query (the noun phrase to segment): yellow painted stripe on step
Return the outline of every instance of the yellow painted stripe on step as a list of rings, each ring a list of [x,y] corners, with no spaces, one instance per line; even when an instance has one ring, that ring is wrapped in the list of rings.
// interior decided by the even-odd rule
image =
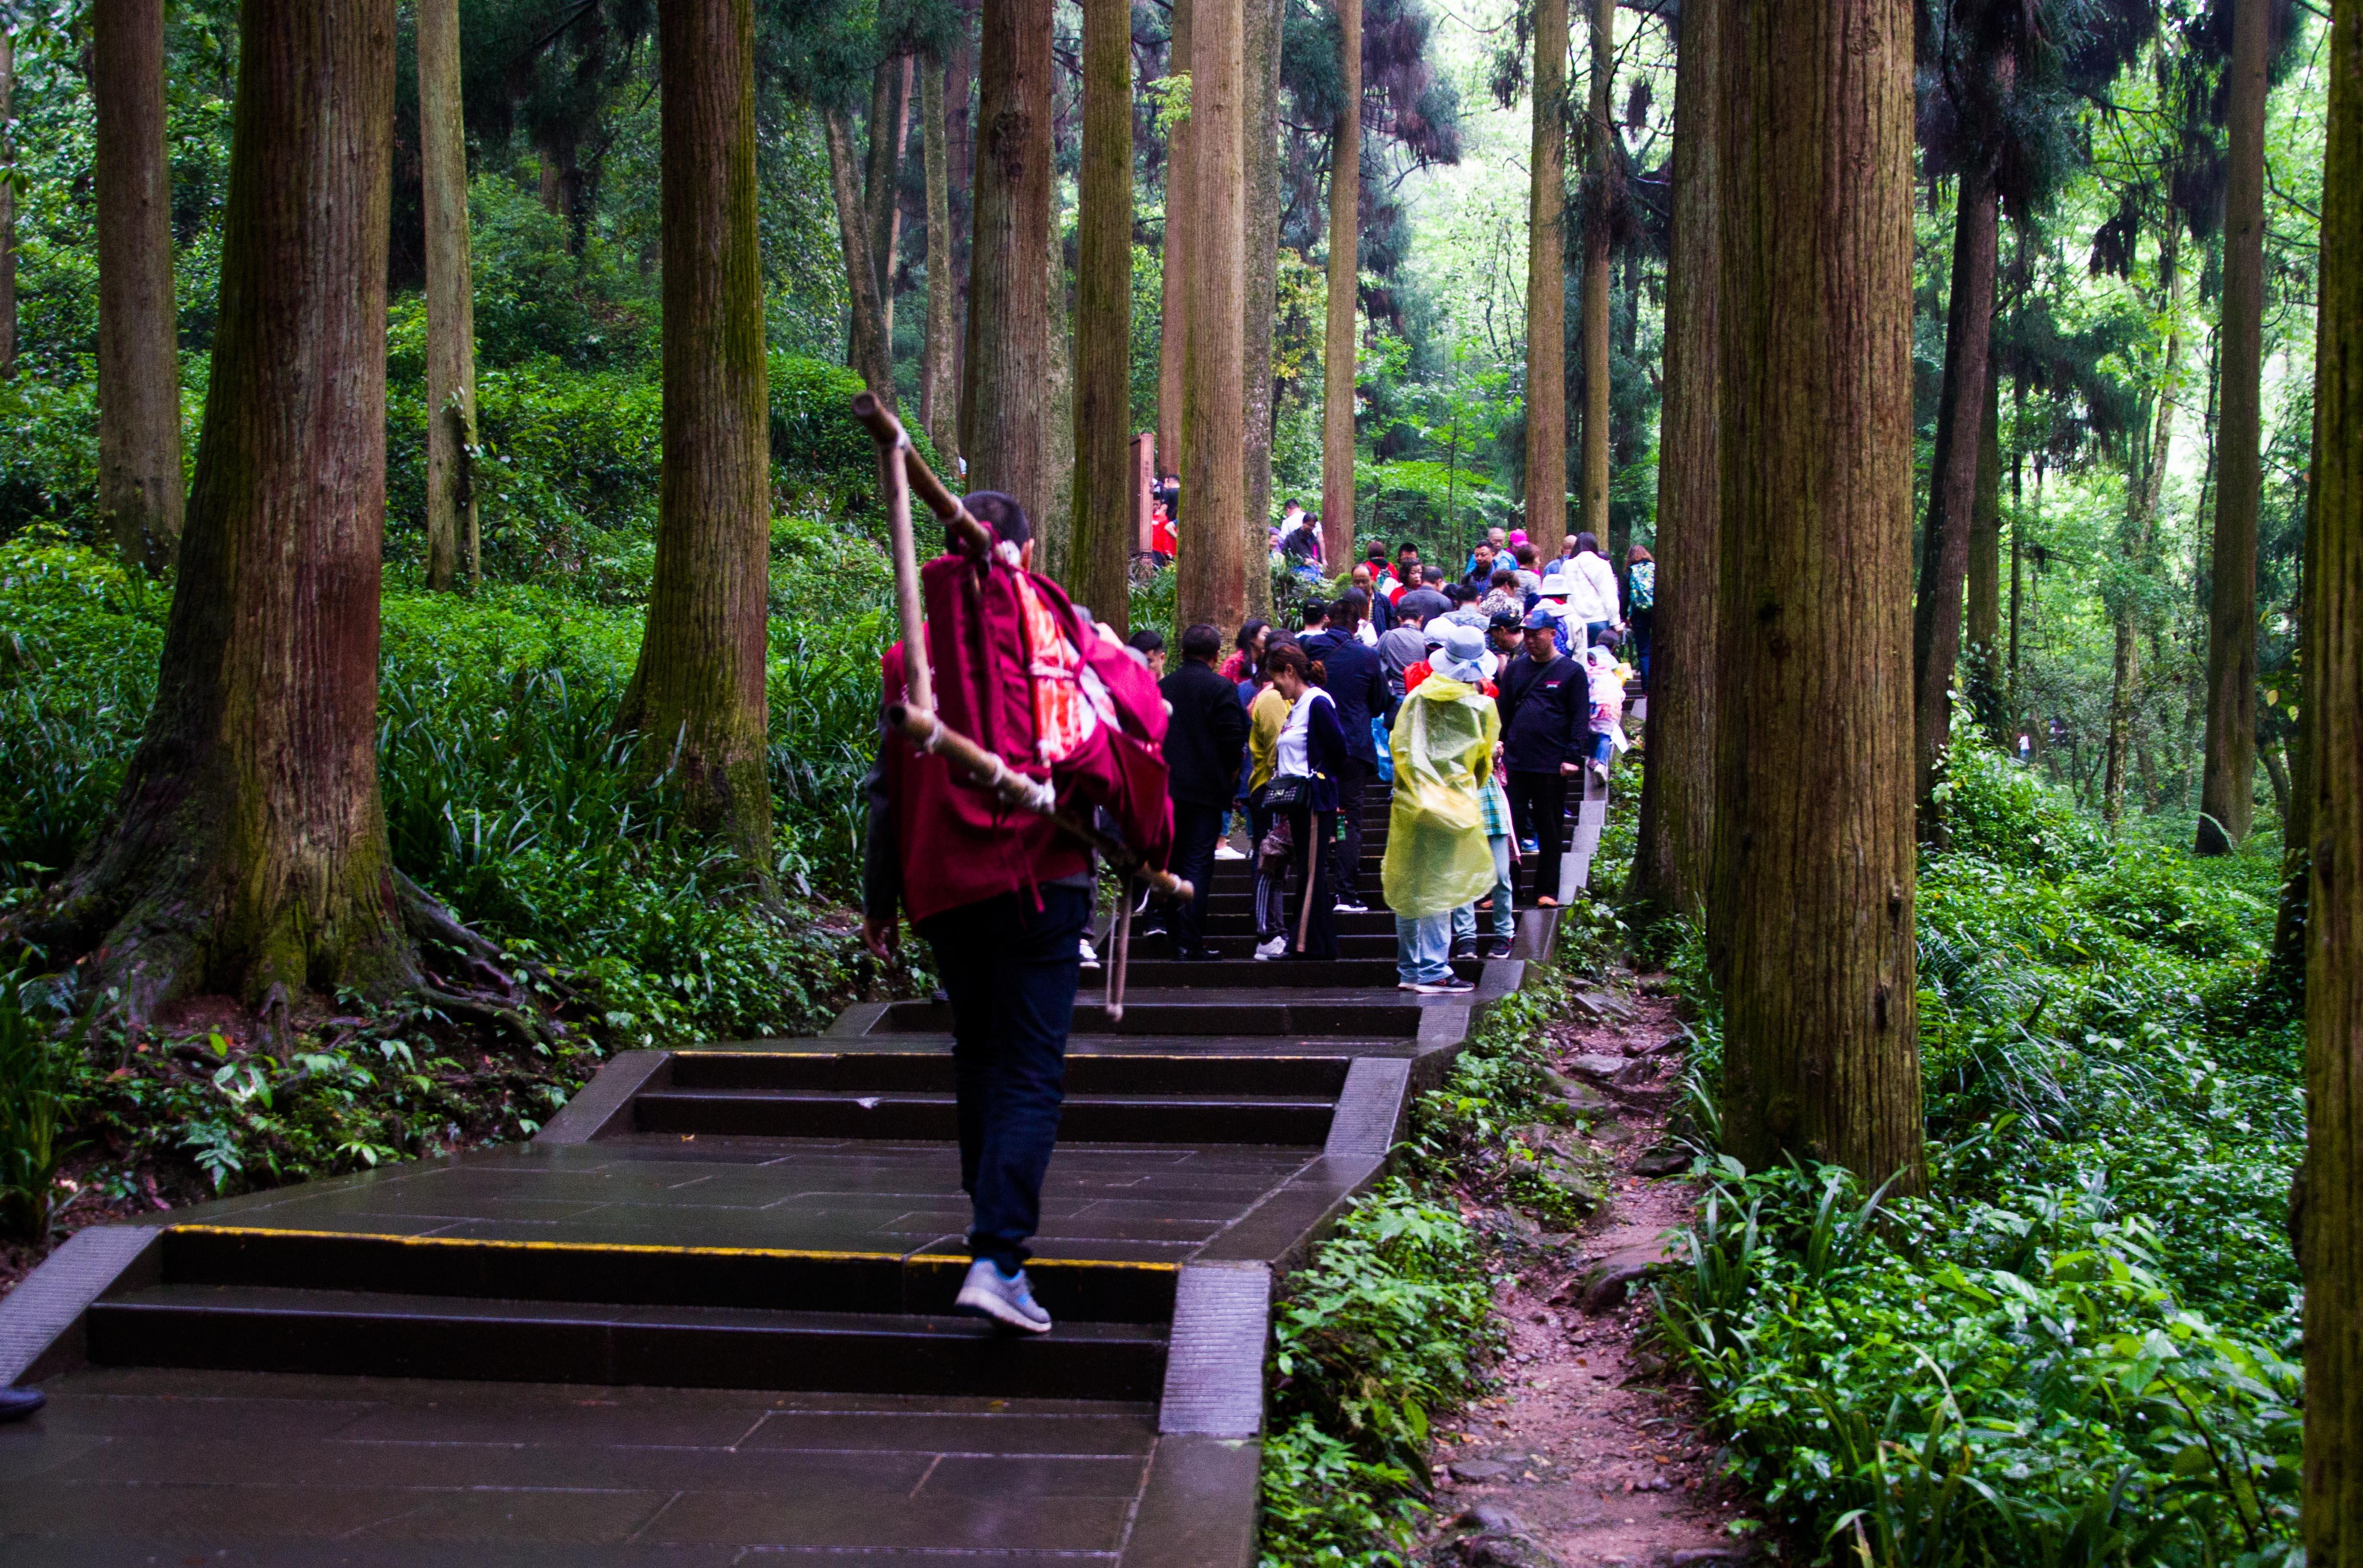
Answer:
[[[407,1246],[471,1249],[847,1261],[957,1264],[965,1268],[969,1260],[953,1255],[806,1249],[746,1248],[467,1238],[178,1222],[162,1227],[164,1233],[283,1240],[362,1240]],[[1156,1261],[1035,1258],[1028,1267],[1136,1269],[1155,1272],[1177,1272],[1181,1264]]]

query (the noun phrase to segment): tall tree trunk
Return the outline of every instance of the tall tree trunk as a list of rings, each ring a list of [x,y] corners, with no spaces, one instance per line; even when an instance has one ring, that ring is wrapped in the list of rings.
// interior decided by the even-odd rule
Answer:
[[[1980,165],[1964,171],[1959,182],[1945,368],[1914,622],[1914,779],[1917,823],[1921,834],[1941,845],[1944,835],[1935,791],[1949,737],[1952,686],[1961,641],[1963,586],[1966,575],[1990,345],[1997,251],[1998,198],[1991,171]]]
[[[1322,507],[1325,553],[1333,566],[1347,561],[1357,536],[1355,465],[1359,265],[1359,209],[1362,96],[1362,0],[1334,0],[1340,38],[1340,107],[1333,134],[1329,197],[1326,324],[1324,345],[1324,417]],[[1544,6],[1559,5],[1564,31],[1564,0],[1543,0]]]
[[[1193,20],[1187,318],[1191,325],[1184,359],[1182,439],[1183,510],[1175,619],[1183,625],[1204,621],[1229,630],[1245,619],[1246,593],[1241,547],[1245,538],[1243,384],[1245,181],[1243,131],[1245,72],[1242,0],[1194,0]]]
[[[1614,0],[1591,0],[1590,56],[1590,97],[1586,124],[1588,149],[1588,201],[1584,222],[1581,332],[1584,364],[1584,410],[1581,510],[1583,528],[1603,542],[1609,540],[1608,492],[1610,467],[1610,292],[1612,280],[1611,215],[1614,202],[1614,149],[1610,121],[1614,65]]]
[[[1565,376],[1566,200],[1565,179],[1567,69],[1570,39],[1567,0],[1535,0],[1531,149],[1529,166],[1529,226],[1526,286],[1526,411],[1525,480],[1527,527],[1539,553],[1548,553],[1566,527],[1567,423]]]
[[[1657,525],[1657,589],[1646,756],[1633,891],[1651,915],[1703,919],[1713,851],[1721,447],[1718,419],[1718,246],[1723,0],[1690,0],[1680,15]]]
[[[768,715],[766,673],[770,503],[768,387],[755,152],[752,0],[671,0],[658,13],[661,67],[662,443],[655,569],[640,658],[623,702],[622,724],[642,736],[642,767],[671,767],[693,824],[737,850],[764,896],[772,896],[772,805],[767,769]]]
[[[971,293],[966,337],[962,449],[970,463],[970,487],[1010,493],[1031,518],[1042,515],[1048,501],[1044,461],[1048,435],[1042,395],[1048,371],[1048,272],[1043,261],[1050,221],[1052,189],[1052,0],[985,0],[982,33]]]
[[[2159,265],[2169,326],[2156,392],[2157,414],[2145,444],[2140,467],[2130,478],[2124,546],[2136,582],[2152,572],[2156,553],[2156,528],[2170,457],[2180,370],[2180,314],[2182,297],[2179,263],[2180,218],[2170,206],[2161,234]],[[2102,816],[2113,833],[2120,821],[2140,692],[2137,635],[2143,616],[2142,595],[2130,584],[2113,607],[2115,645],[2102,790]]]
[[[2108,709],[2101,814],[2107,828],[2113,834],[2121,820],[2131,745],[2138,668],[2138,655],[2136,621],[2138,602],[2129,595],[2114,609],[2114,646],[2110,705]]]
[[[971,110],[977,54],[976,34],[982,0],[957,0],[960,24],[946,66],[945,128],[954,289],[950,372],[953,447],[960,447],[970,417],[964,402],[966,384],[966,333],[973,248],[975,126]]]
[[[2213,536],[2207,674],[2208,698],[2198,854],[2222,855],[2247,838],[2252,823],[2256,756],[2256,596],[2260,488],[2264,142],[2269,9],[2263,0],[2239,0],[2235,4],[2227,112],[2229,143],[2224,209],[2220,458],[2222,477]]]
[[[14,79],[14,37],[4,28],[0,28],[0,380],[12,375],[17,351],[17,323],[13,184],[10,179],[15,164],[14,140],[9,131]]]
[[[2311,795],[2311,885],[2306,922],[2307,1141],[2297,1251],[2306,1285],[2303,1335],[2306,1384],[2302,1519],[2308,1561],[2324,1568],[2349,1568],[2363,1558],[2363,3],[2335,0],[2328,58],[2331,78],[2318,292],[2315,407],[2317,419],[2309,551],[2310,609],[2304,633],[2309,760],[2302,779]]]
[[[872,260],[867,243],[866,218],[855,181],[854,156],[850,134],[842,111],[833,106],[821,111],[830,163],[832,196],[838,222],[840,244],[849,288],[848,365],[860,376],[867,391],[892,408],[895,403],[894,384]]]
[[[1271,370],[1275,326],[1280,216],[1279,104],[1283,0],[1243,0],[1243,160],[1245,168],[1244,310],[1242,359],[1244,484],[1242,554],[1247,614],[1270,619],[1273,611],[1267,544],[1271,509],[1274,381]],[[1348,569],[1343,556],[1326,550],[1327,525],[1324,514],[1325,557],[1332,573]],[[1349,554],[1354,533],[1348,524],[1346,550]]]
[[[1838,0],[1811,7],[1735,0],[1724,226],[1724,481],[1739,605],[1730,678],[1721,694],[1741,766],[1734,817],[1719,830],[1717,883],[1733,887],[1725,1009],[1725,1145],[1753,1169],[1788,1154],[1844,1165],[1872,1184],[1901,1173],[1905,1188],[1918,1186],[1923,1136],[1916,1033],[1909,635],[1912,522],[1911,330],[1914,14],[1908,0]]]
[[[922,133],[926,187],[928,299],[921,367],[922,422],[947,475],[958,472],[958,395],[954,371],[955,315],[954,241],[949,193],[946,112],[946,71],[941,56],[930,51],[922,63]]]
[[[1185,114],[1170,125],[1167,142],[1164,183],[1164,219],[1161,235],[1159,349],[1156,463],[1161,473],[1181,473],[1184,394],[1183,377],[1187,334],[1189,244],[1193,237],[1188,218],[1192,199],[1191,136],[1194,115]],[[1191,78],[1195,0],[1172,0],[1167,81]],[[1182,504],[1186,509],[1195,502],[1185,493]]]
[[[375,741],[384,470],[384,334],[394,73],[394,0],[244,0],[217,326],[205,419],[154,703],[107,832],[88,848],[35,930],[61,951],[96,951],[90,977],[136,1029],[183,995],[227,993],[250,1003],[347,988],[383,998],[421,979],[404,917],[423,903],[392,867],[380,791]]]
[[[1999,436],[1999,377],[1990,360],[1985,391],[1969,543],[1966,645],[1969,691],[1974,714],[1990,738],[1999,743],[2008,721],[2003,710],[2001,638],[2001,564],[2002,523],[2001,508],[2001,456]]]
[[[95,0],[93,12],[92,77],[96,110],[95,169],[99,292],[98,379],[101,518],[127,565],[155,572],[171,560],[181,534],[183,513],[180,392],[171,226],[171,177],[165,151],[163,0]]]
[[[1034,518],[1039,569],[1072,589],[1076,443],[1074,364],[1071,294],[1060,226],[1055,209],[1045,234],[1047,379],[1042,389],[1045,447],[1040,481],[1045,502]],[[1077,599],[1097,613],[1097,603]]]
[[[2320,705],[2301,692],[2289,749],[2290,796],[2283,805],[2283,844],[2280,883],[2268,969],[2291,996],[2302,997],[2313,827],[2315,725]],[[2307,657],[2304,641],[2314,620],[2313,584],[2320,569],[2321,529],[2317,519],[2323,470],[2317,463],[2310,473],[2305,541],[2299,588],[2291,610],[2301,638],[2301,668]],[[2324,427],[2317,401],[2313,449],[2320,451]]]
[[[1075,315],[1073,562],[1069,581],[1077,597],[1120,632],[1128,632],[1128,570],[1133,544],[1129,413],[1133,120],[1129,0],[1088,0],[1083,13],[1082,164],[1079,181],[1077,301]]]
[[[427,316],[427,575],[430,590],[449,591],[461,569],[471,586],[482,580],[479,516],[469,463],[477,440],[467,169],[457,0],[418,0],[416,24]]]
[[[914,58],[906,52],[884,60],[874,71],[863,190],[868,248],[878,293],[880,331],[892,357],[894,293],[893,267],[899,243],[901,207],[897,196],[906,145]]]

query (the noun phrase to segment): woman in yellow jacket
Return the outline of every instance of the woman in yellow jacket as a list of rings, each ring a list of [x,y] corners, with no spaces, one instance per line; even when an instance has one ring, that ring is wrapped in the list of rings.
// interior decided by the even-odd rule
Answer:
[[[1449,958],[1452,911],[1492,890],[1497,874],[1483,823],[1479,794],[1490,778],[1500,723],[1494,701],[1477,688],[1483,679],[1484,635],[1479,628],[1446,624],[1443,645],[1431,655],[1432,673],[1407,695],[1395,718],[1391,748],[1395,775],[1388,840],[1381,867],[1382,891],[1397,922],[1399,988],[1423,994],[1458,994],[1476,988],[1453,972]]]

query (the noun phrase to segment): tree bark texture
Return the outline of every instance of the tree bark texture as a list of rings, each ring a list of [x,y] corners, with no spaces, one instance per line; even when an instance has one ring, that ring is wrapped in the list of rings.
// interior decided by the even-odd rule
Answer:
[[[1613,264],[1609,217],[1614,147],[1610,120],[1614,52],[1614,0],[1592,0],[1590,36],[1591,64],[1586,129],[1590,199],[1584,226],[1581,290],[1581,337],[1584,375],[1584,414],[1580,513],[1583,527],[1605,544],[1610,538],[1608,495],[1610,478],[1610,297]]]
[[[768,717],[766,679],[769,536],[769,410],[762,280],[758,245],[751,0],[671,0],[659,11],[661,72],[662,439],[656,558],[646,632],[621,718],[641,735],[643,768],[672,767],[692,823],[737,850],[766,895],[771,888],[772,807],[767,768]]]
[[[13,186],[7,179],[15,165],[14,142],[8,131],[14,80],[14,38],[4,28],[0,28],[0,380],[12,375],[17,351],[17,324]]]
[[[2228,156],[2224,210],[2219,497],[2213,535],[2207,672],[2207,710],[2198,854],[2224,854],[2246,839],[2252,824],[2256,758],[2256,602],[2260,493],[2264,140],[2269,17],[2265,0],[2235,0],[2228,81]]]
[[[1039,543],[1037,566],[1057,581],[1072,582],[1073,508],[1076,465],[1072,313],[1062,236],[1056,215],[1045,233],[1047,380],[1042,390],[1046,448],[1040,483],[1044,498],[1043,511],[1034,516],[1035,535]]]
[[[216,352],[154,704],[107,834],[94,843],[61,889],[39,933],[63,950],[92,951],[94,993],[118,987],[121,1015],[136,1029],[180,996],[226,993],[248,1002],[346,988],[383,997],[417,980],[386,835],[375,752],[384,470],[384,341],[394,74],[394,0],[244,0]]]
[[[952,220],[949,208],[946,115],[946,71],[941,56],[929,52],[921,64],[922,132],[926,201],[928,298],[920,373],[923,424],[946,475],[958,473],[958,394],[954,370],[956,329]]]
[[[1280,214],[1279,119],[1280,72],[1284,0],[1243,0],[1243,158],[1245,177],[1244,304],[1242,359],[1244,484],[1242,554],[1246,614],[1270,619],[1273,612],[1270,575],[1266,566],[1272,501],[1272,451],[1275,389],[1272,364],[1276,315]],[[1343,556],[1328,552],[1326,513],[1323,514],[1325,559],[1331,573],[1350,569]],[[1350,556],[1353,534],[1349,517],[1346,530],[1346,553]]]
[[[896,403],[889,347],[886,341],[875,271],[869,246],[867,218],[855,177],[855,155],[843,111],[834,106],[822,110],[824,134],[829,155],[832,193],[849,290],[849,366],[861,377],[866,390],[892,409]]]
[[[1176,618],[1182,626],[1203,621],[1230,631],[1245,619],[1245,458],[1242,424],[1244,362],[1244,23],[1242,0],[1194,0],[1193,24],[1187,318],[1190,323],[1184,355],[1182,439],[1182,514],[1180,526]]]
[[[1074,333],[1074,488],[1071,584],[1075,597],[1120,632],[1128,634],[1128,572],[1133,544],[1129,413],[1133,122],[1129,0],[1088,0],[1083,11],[1082,165],[1079,179],[1078,251]]]
[[[1731,818],[1719,832],[1717,882],[1732,888],[1725,1010],[1725,1146],[1755,1169],[1787,1154],[1844,1165],[1872,1184],[1902,1172],[1903,1187],[1918,1184],[1923,1132],[1916,1036],[1909,625],[1913,456],[1910,403],[1914,15],[1909,0],[1839,0],[1803,9],[1765,0],[1733,0],[1724,199],[1724,486],[1737,605],[1725,607],[1735,643],[1721,695],[1739,766]]]
[[[1535,0],[1532,118],[1526,293],[1526,414],[1525,475],[1527,528],[1540,554],[1548,553],[1566,526],[1567,420],[1565,380],[1566,196],[1565,183],[1567,69],[1569,26],[1567,0]]]
[[[1679,18],[1676,105],[1657,519],[1657,591],[1646,754],[1634,892],[1652,915],[1702,919],[1713,850],[1721,458],[1718,403],[1718,259],[1720,76],[1725,0],[1688,0]]]
[[[156,572],[171,560],[182,531],[184,506],[177,333],[171,227],[171,180],[165,148],[163,0],[94,0],[92,11],[92,82],[96,108],[96,234],[100,275],[98,354],[100,517],[127,565]]]
[[[1914,786],[1918,829],[1923,837],[1942,844],[1942,826],[1935,792],[1949,740],[1953,683],[1961,646],[1963,586],[1966,579],[1987,380],[1998,242],[1998,195],[1991,170],[1980,164],[1962,172],[1958,197],[1946,358],[1914,628]]]
[[[2302,1518],[2308,1560],[2321,1568],[2353,1568],[2363,1560],[2363,2],[2336,0],[2328,54],[2331,77],[2317,326],[2316,428],[2305,662],[2311,757],[2301,777],[2311,793],[2312,865],[2307,923],[2308,1147],[2299,1253],[2306,1286],[2303,1335],[2306,1389]]]
[[[471,455],[477,443],[467,168],[457,0],[418,0],[416,21],[427,319],[427,574],[430,590],[449,591],[462,569],[471,586],[482,580],[479,513],[471,484]]]
[[[893,268],[899,243],[901,207],[897,195],[907,138],[908,112],[913,81],[914,58],[905,52],[881,62],[874,72],[863,189],[869,250],[878,293],[880,332],[892,356],[894,293]]]
[[[1030,518],[1042,515],[1048,500],[1045,468],[1048,429],[1043,394],[1048,372],[1048,272],[1043,261],[1050,221],[1052,185],[1052,0],[986,0],[982,19],[971,298],[966,337],[962,449],[970,462],[970,487],[1013,495]]]
[[[1990,359],[1985,388],[1969,544],[1966,634],[1967,683],[1973,712],[1987,734],[1999,743],[2007,722],[2003,712],[2002,685],[2001,564],[2002,523],[2001,505],[2001,457],[1999,436],[1999,376]]]
[[[1156,466],[1161,473],[1180,474],[1182,447],[1183,370],[1187,331],[1189,215],[1191,201],[1191,116],[1186,114],[1170,125],[1167,138],[1160,258],[1160,317]],[[1191,75],[1195,0],[1172,0],[1168,58],[1168,83]]]
[[[1324,363],[1324,418],[1322,504],[1324,552],[1330,563],[1350,569],[1349,558],[1357,536],[1355,458],[1358,332],[1359,166],[1361,155],[1362,54],[1362,0],[1334,0],[1340,37],[1340,108],[1333,134],[1330,176]]]
[[[966,405],[966,326],[971,288],[974,214],[975,122],[972,112],[977,59],[976,36],[982,0],[955,0],[960,17],[954,43],[946,63],[945,132],[954,293],[950,376],[954,406],[953,446],[959,447],[969,424]]]

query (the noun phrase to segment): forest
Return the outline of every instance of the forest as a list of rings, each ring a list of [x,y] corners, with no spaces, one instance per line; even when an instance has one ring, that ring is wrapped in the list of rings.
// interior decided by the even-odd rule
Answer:
[[[1455,574],[1495,530],[1658,563],[1647,704],[1550,981],[1492,1008],[1442,1083],[1417,1095],[1399,1155],[1279,1297],[1261,1461],[1265,1564],[1530,1562],[1452,1551],[1449,1458],[1520,1378],[1511,1315],[1608,1191],[1550,1165],[1566,1085],[1549,1053],[1588,993],[1660,999],[1686,1054],[1665,1135],[1690,1186],[1671,1261],[1635,1286],[1635,1329],[1730,1526],[1730,1561],[1904,1564],[2363,1564],[2363,0],[0,0],[0,1284],[100,1222],[529,1139],[619,1053],[818,1033],[849,1003],[930,993],[924,946],[881,963],[858,940],[881,654],[900,636],[878,452],[846,409],[864,391],[898,411],[927,463],[1025,504],[1044,570],[1121,634],[1291,619],[1407,541]],[[1180,481],[1179,551],[1153,556],[1136,529],[1137,436]],[[1323,565],[1284,561],[1272,531],[1292,503],[1315,514]]]

